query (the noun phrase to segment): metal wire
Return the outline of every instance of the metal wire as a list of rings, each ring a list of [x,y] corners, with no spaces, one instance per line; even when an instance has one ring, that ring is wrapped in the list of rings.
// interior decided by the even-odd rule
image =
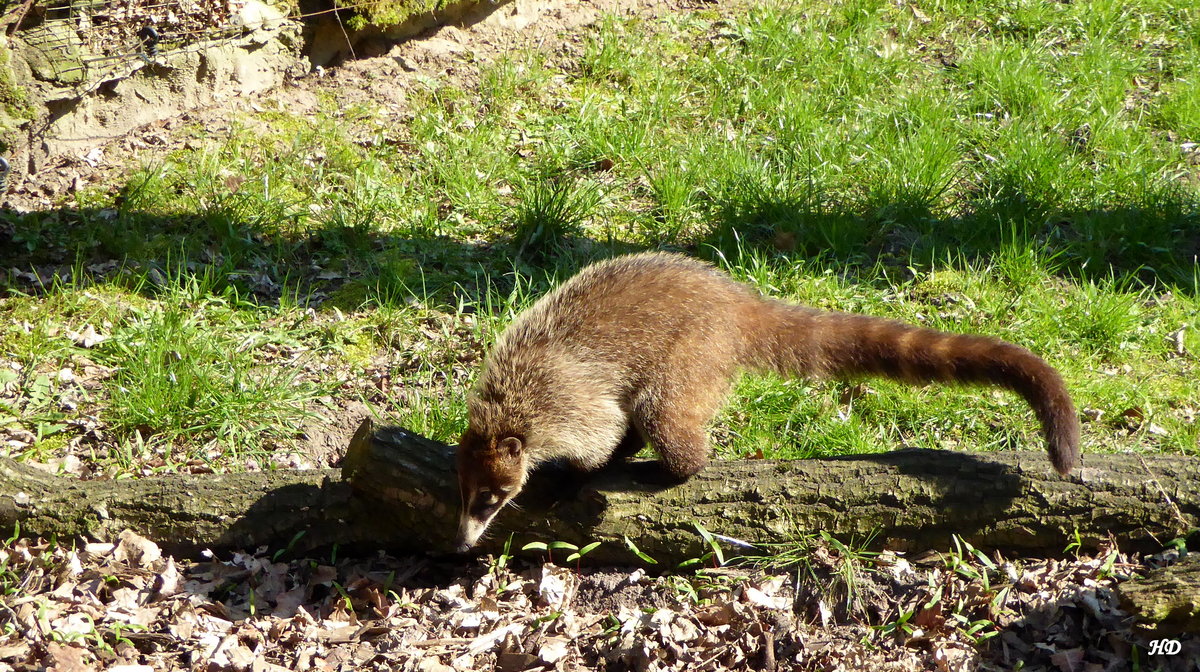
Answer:
[[[135,9],[140,10],[145,10],[166,7],[182,7],[184,3],[184,0],[173,1],[150,5],[144,5],[136,6]],[[199,7],[200,3],[194,1],[189,4]]]
[[[302,14],[282,16],[263,20],[249,24],[232,24],[196,30],[174,32],[167,30],[161,32],[151,25],[144,26],[136,35],[139,40],[139,50],[79,60],[79,65],[58,71],[57,76],[81,70],[88,71],[95,64],[122,60],[136,62],[128,65],[118,65],[102,75],[80,95],[86,95],[124,69],[128,70],[126,77],[151,59],[200,50],[221,42],[229,41],[238,37],[229,33],[265,27],[269,25],[372,6],[376,2],[361,2]],[[94,27],[84,30],[72,25],[73,34],[35,45],[40,48],[47,44],[52,45],[45,49],[69,49],[76,38],[82,44],[99,42],[97,35],[102,29]],[[137,10],[167,7],[182,7],[185,0],[131,8]],[[160,46],[165,42],[178,42],[194,37],[198,38],[192,42],[176,48],[164,49]],[[75,20],[70,17],[52,21],[75,24]],[[116,3],[98,3],[102,8]],[[155,37],[151,40],[149,31],[153,31]],[[187,4],[196,6],[200,4],[193,1]],[[69,6],[56,9],[73,9]]]
[[[249,24],[232,24],[224,29],[262,27],[272,23],[280,23],[291,20],[296,20],[353,9],[375,6],[378,2],[364,2],[358,4],[341,6],[329,9],[302,14],[292,15],[287,15],[272,19],[265,19]],[[203,34],[210,31],[202,30],[173,33],[169,37],[176,38],[196,34]]]
[[[364,2],[301,14],[290,15],[259,21],[249,25],[233,24],[218,27],[176,32],[166,30],[160,37],[159,42],[183,39],[193,36],[207,36],[250,27],[257,28],[292,20],[298,20],[311,17],[371,6],[377,3]],[[75,30],[73,35],[66,35],[37,43],[36,48],[60,48],[64,45],[69,46],[76,39],[84,43],[88,43],[88,37],[100,32],[100,28],[93,27],[86,30]],[[81,63],[86,64],[111,60],[126,57],[135,57],[142,53],[141,50],[114,55],[82,60]],[[153,7],[180,6],[181,2],[171,2],[150,6]],[[54,23],[75,23],[70,19],[56,19]]]
[[[272,19],[263,19],[258,25],[289,20],[295,20],[347,10],[364,8],[378,4],[377,2],[363,2],[349,5],[344,5],[303,14],[287,15]],[[185,0],[178,0],[172,2],[168,2],[152,5],[132,7],[133,9],[142,10],[166,7],[182,8]],[[54,23],[75,23],[69,18],[46,20],[45,24]],[[175,34],[179,35],[200,34],[208,31],[202,30],[194,30]],[[91,33],[98,32],[98,28],[94,27],[82,32]],[[194,2],[188,4],[200,5]],[[55,38],[59,39],[70,39],[68,38]]]
[[[72,30],[72,33],[62,35],[37,43],[32,46],[40,47],[47,45],[53,45],[63,43],[69,43],[74,39],[78,38],[77,32],[73,26],[68,28],[68,30]],[[67,20],[57,22],[67,23]],[[47,22],[44,25],[51,23]]]
[[[152,25],[146,25],[135,34],[142,40],[142,45],[145,55],[152,59],[157,57],[159,52],[158,45],[160,37],[158,32]]]
[[[127,61],[108,70],[94,79],[87,88],[80,91],[79,95],[87,95],[101,86],[104,82],[130,75],[149,61],[143,58],[143,52],[131,52],[126,54],[116,55],[92,60],[97,61],[111,61],[120,59]],[[186,46],[160,52],[164,54],[171,55],[198,52],[228,40],[224,38],[196,42]],[[89,70],[88,66],[84,65],[60,71],[59,75],[79,70]],[[124,69],[125,73],[119,74]]]

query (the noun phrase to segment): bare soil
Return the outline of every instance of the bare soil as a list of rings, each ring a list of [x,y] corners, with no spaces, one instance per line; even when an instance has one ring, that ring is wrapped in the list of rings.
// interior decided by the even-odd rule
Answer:
[[[171,151],[197,143],[183,130],[200,127],[208,132],[204,142],[218,142],[230,133],[234,123],[254,125],[249,113],[274,108],[301,117],[317,107],[320,94],[332,96],[342,105],[373,104],[391,116],[399,126],[406,121],[406,98],[417,81],[444,81],[468,87],[478,82],[480,68],[515,49],[535,48],[566,59],[580,50],[587,28],[606,13],[649,17],[697,6],[709,6],[695,0],[597,0],[577,3],[564,0],[517,0],[498,6],[491,14],[471,25],[443,26],[415,39],[393,45],[380,39],[360,46],[361,57],[332,68],[319,67],[288,79],[284,85],[272,90],[224,100],[202,108],[180,109],[177,116],[147,124],[119,137],[96,137],[94,145],[82,146],[73,153],[47,157],[31,177],[13,184],[0,205],[21,211],[51,207],[59,197],[94,185],[116,189],[130,166],[149,163]]]

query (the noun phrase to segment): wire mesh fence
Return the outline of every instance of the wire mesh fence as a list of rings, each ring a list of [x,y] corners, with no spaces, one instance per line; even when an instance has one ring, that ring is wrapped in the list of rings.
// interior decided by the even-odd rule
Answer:
[[[144,119],[146,114],[123,116],[122,105],[139,103],[106,96],[102,102],[109,110],[90,117],[93,107],[79,107],[76,103],[116,91],[120,81],[141,77],[148,73],[169,76],[172,83],[161,88],[132,88],[134,97],[150,90],[182,94],[178,88],[205,84],[177,78],[179,74],[201,72],[215,61],[181,56],[227,45],[247,47],[272,39],[277,28],[291,32],[306,15],[265,4],[266,0],[19,0],[0,13],[0,30],[7,34],[7,47],[19,63],[8,82],[35,104],[15,126],[0,115],[0,127],[6,134],[0,138],[0,198],[12,184],[9,162],[23,174],[27,161],[21,152],[49,152],[48,147],[99,137],[110,128],[120,128]],[[63,115],[72,115],[67,123],[72,130],[64,135],[55,125]],[[226,51],[217,62],[224,64],[240,58],[239,53]],[[80,126],[98,120],[95,133],[78,133]],[[341,7],[307,14],[311,16],[353,8]],[[223,73],[211,83],[225,82]],[[227,73],[229,65],[222,65],[219,72]],[[276,53],[274,49],[259,54]]]
[[[118,71],[138,61],[146,62],[197,44],[235,38],[245,26],[238,26],[244,0],[100,0],[69,0],[65,2],[34,8],[15,35],[41,56],[35,59],[42,76],[51,81],[86,88],[88,84],[108,71]]]
[[[373,3],[348,4],[307,13],[289,12],[273,9],[268,11],[256,0],[60,0],[53,4],[32,7],[14,34],[39,55],[34,64],[41,78],[88,92],[103,82],[148,64],[167,62],[172,56],[189,51],[196,51],[236,40],[259,29],[271,29],[284,22],[293,22],[312,17],[368,7]]]

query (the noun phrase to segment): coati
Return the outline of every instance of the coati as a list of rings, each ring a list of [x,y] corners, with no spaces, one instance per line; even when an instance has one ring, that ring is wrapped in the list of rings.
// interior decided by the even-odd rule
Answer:
[[[456,545],[460,553],[473,546],[499,510],[520,492],[531,469],[548,460],[562,459],[577,470],[590,471],[638,452],[647,441],[657,452],[666,477],[681,482],[700,471],[708,461],[706,427],[721,407],[731,384],[740,371],[774,372],[790,376],[825,377],[881,376],[913,382],[987,383],[1016,391],[1032,406],[1042,424],[1051,463],[1064,476],[1078,460],[1080,427],[1074,406],[1058,372],[1028,349],[989,337],[945,333],[870,316],[821,311],[768,298],[704,262],[677,254],[645,253],[614,258],[591,265],[523,311],[501,335],[485,360],[476,386],[467,399],[469,423],[456,450],[462,509]]]

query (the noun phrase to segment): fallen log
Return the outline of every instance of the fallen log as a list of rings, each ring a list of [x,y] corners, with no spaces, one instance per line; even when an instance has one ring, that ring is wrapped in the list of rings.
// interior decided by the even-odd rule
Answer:
[[[1151,571],[1145,577],[1124,582],[1117,587],[1122,608],[1135,616],[1139,625],[1148,628],[1158,636],[1174,634],[1187,634],[1200,632],[1200,554],[1190,553],[1185,557],[1169,566]]]
[[[35,467],[7,459],[0,459],[0,531],[9,536],[15,529],[23,535],[50,538],[113,541],[123,529],[131,529],[178,555],[187,556],[204,549],[254,548],[261,545],[285,547],[299,531],[305,531],[302,547],[311,548],[342,542],[353,499],[338,470],[291,470],[213,475],[166,475],[136,479],[82,481],[71,477],[53,475]]]
[[[965,453],[945,451],[903,450],[882,454],[794,461],[742,460],[716,462],[686,484],[666,489],[638,481],[639,463],[619,467],[575,484],[552,469],[535,474],[519,504],[502,512],[480,552],[498,552],[512,533],[516,550],[529,541],[603,542],[588,560],[639,563],[624,538],[666,566],[699,555],[705,550],[696,523],[716,534],[759,546],[822,530],[839,537],[907,551],[947,547],[954,533],[980,548],[1017,553],[1061,554],[1077,533],[1086,550],[1113,536],[1124,550],[1152,550],[1200,521],[1200,461],[1179,456],[1084,455],[1084,464],[1065,479],[1055,475],[1041,453]],[[110,539],[127,527],[181,555],[203,548],[293,547],[297,552],[331,545],[439,553],[451,547],[459,501],[451,448],[395,427],[375,428],[367,420],[352,440],[343,469],[192,476],[168,476],[117,481],[82,481],[49,475],[9,460],[0,460],[0,531],[19,527],[24,534]]]
[[[1123,550],[1153,550],[1200,522],[1200,460],[1177,456],[1085,455],[1081,466],[1065,479],[1054,473],[1043,454],[1032,452],[965,453],[948,451],[902,450],[888,453],[795,461],[741,460],[715,462],[684,485],[665,488],[637,481],[637,463],[598,474],[573,489],[561,472],[543,470],[532,478],[516,509],[507,509],[498,516],[480,550],[497,553],[512,533],[516,549],[531,541],[565,541],[580,546],[596,541],[603,543],[589,558],[613,562],[639,562],[623,541],[630,538],[641,551],[665,563],[676,563],[705,552],[696,522],[714,533],[760,546],[823,530],[841,539],[874,540],[874,545],[909,551],[948,548],[955,533],[979,548],[1017,553],[1058,555],[1078,537],[1084,550],[1096,548],[1112,534]],[[459,498],[452,466],[452,449],[394,427],[372,432],[359,431],[347,454],[345,473],[358,498],[379,502],[375,509],[392,518],[395,528],[411,530],[419,548],[450,548]]]

